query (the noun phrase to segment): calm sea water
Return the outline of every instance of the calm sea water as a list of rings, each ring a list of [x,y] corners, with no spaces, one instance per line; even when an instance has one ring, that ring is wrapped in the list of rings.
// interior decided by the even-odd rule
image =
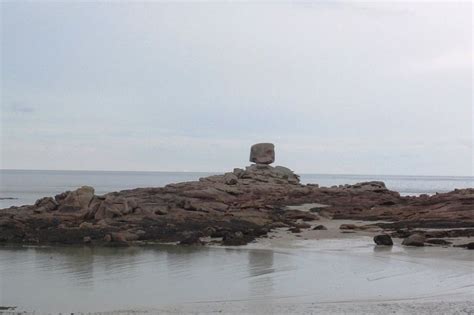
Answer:
[[[0,170],[0,209],[16,205],[32,204],[38,199],[45,196],[52,196],[67,190],[73,190],[83,185],[93,186],[98,194],[140,187],[157,187],[172,183],[197,180],[201,177],[212,175],[218,173],[168,172],[122,172],[100,171],[42,171],[20,170]],[[374,180],[385,182],[388,188],[399,192],[404,195],[431,194],[438,192],[446,192],[458,188],[474,187],[474,177],[434,176],[391,176],[369,175],[340,175],[318,174],[301,174],[302,183],[314,183],[323,186],[342,185]]]
[[[14,205],[32,204],[39,198],[46,196],[52,196],[67,190],[73,190],[83,185],[89,185],[95,187],[97,195],[110,192],[139,187],[157,187],[172,183],[194,180],[217,173],[173,172],[122,172],[100,171],[52,171],[10,170],[0,170],[0,209]],[[474,187],[474,177],[409,176],[350,175],[307,174],[301,174],[302,183],[316,183],[322,186],[328,186],[344,184],[353,184],[358,182],[375,180],[385,182],[388,188],[399,192],[405,195],[415,195],[424,193],[431,194],[438,192],[446,192],[458,188]]]
[[[259,313],[259,305],[278,303],[319,303],[354,302],[433,298],[440,300],[462,299],[470,300],[474,293],[474,286],[472,274],[472,251],[449,248],[403,248],[396,244],[393,248],[380,249],[374,246],[370,237],[362,237],[349,240],[324,240],[304,241],[289,248],[227,248],[166,246],[118,248],[68,247],[23,248],[0,248],[0,306],[18,306],[18,311],[34,311],[38,314],[49,313],[68,313],[121,310],[143,310],[159,308],[163,306],[196,303],[237,302],[243,305],[255,307],[255,313]]]

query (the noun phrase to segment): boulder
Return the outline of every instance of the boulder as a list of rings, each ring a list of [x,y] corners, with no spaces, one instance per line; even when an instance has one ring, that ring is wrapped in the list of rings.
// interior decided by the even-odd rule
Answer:
[[[238,183],[238,177],[233,173],[225,173],[223,178],[225,183],[225,184],[230,185],[234,185]]]
[[[344,230],[354,230],[358,228],[359,227],[354,224],[341,224],[339,228],[339,229]]]
[[[55,199],[54,199],[51,197],[43,197],[45,198],[38,199],[35,203],[35,205],[36,207],[44,209],[46,211],[52,211],[57,209],[58,208],[58,204]]]
[[[378,245],[383,245],[392,246],[393,244],[392,238],[388,235],[384,234],[379,234],[381,235],[376,235],[374,238],[374,242]]]
[[[94,188],[89,186],[83,186],[78,189],[74,191],[67,193],[62,200],[60,198],[59,204],[60,202],[59,211],[63,212],[67,212],[75,210],[79,210],[88,208],[90,203],[94,196]],[[58,200],[58,198],[55,199]]]
[[[200,233],[189,233],[184,239],[179,242],[179,245],[203,245],[203,243],[200,238]]]
[[[130,207],[129,207],[126,199],[122,198],[117,198],[113,196],[107,196],[105,200],[101,201],[101,202],[98,206],[97,210],[95,213],[94,218],[97,220],[101,220],[106,218],[110,218],[119,217],[124,215],[130,213]]]
[[[289,229],[290,232],[295,233],[301,233],[301,229],[298,227],[293,227]]]
[[[230,246],[234,246],[245,245],[251,240],[247,238],[246,238],[242,232],[240,231],[236,231],[238,232],[227,232],[223,235],[222,244],[223,245]]]
[[[260,143],[252,145],[250,155],[250,162],[253,162],[259,164],[270,164],[274,162],[275,160],[275,156],[274,145],[271,143]]]
[[[424,246],[425,240],[425,236],[421,234],[413,234],[403,240],[402,245],[409,246],[415,246],[419,247]]]

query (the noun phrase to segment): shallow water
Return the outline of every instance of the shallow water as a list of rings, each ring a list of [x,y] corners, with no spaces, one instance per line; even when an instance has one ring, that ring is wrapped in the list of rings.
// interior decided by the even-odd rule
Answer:
[[[386,300],[434,297],[439,300],[449,300],[453,297],[468,299],[474,298],[473,257],[472,251],[449,248],[403,248],[399,246],[381,249],[373,246],[370,237],[360,237],[348,240],[299,241],[286,248],[270,249],[257,243],[241,248],[182,247],[168,246],[117,248],[62,247],[26,248],[0,248],[0,305],[17,306],[22,310],[41,312],[76,312],[153,309],[165,305],[189,303],[238,302],[246,305],[254,303],[270,303],[276,301],[320,302]]]
[[[43,171],[21,170],[0,170],[0,209],[16,205],[32,204],[38,199],[45,196],[52,196],[67,190],[73,190],[83,185],[89,185],[95,188],[97,194],[101,194],[140,187],[157,187],[172,183],[195,180],[216,173],[170,172],[120,172],[98,171]],[[353,184],[359,182],[376,180],[385,182],[388,188],[399,192],[404,195],[415,195],[423,193],[431,194],[450,191],[456,188],[474,187],[474,177],[409,176],[348,175],[308,174],[301,174],[302,183],[317,183],[323,186],[327,186],[347,184]],[[3,198],[15,198],[13,199],[2,199]]]

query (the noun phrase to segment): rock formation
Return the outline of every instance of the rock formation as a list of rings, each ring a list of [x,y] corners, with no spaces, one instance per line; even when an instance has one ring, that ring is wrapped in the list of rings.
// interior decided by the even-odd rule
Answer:
[[[31,244],[61,243],[66,244],[107,244],[124,245],[132,243],[175,242],[185,245],[192,244],[201,244],[204,237],[210,237],[225,245],[240,245],[245,244],[277,227],[287,227],[295,231],[311,227],[311,222],[318,220],[319,216],[309,211],[287,210],[285,206],[306,203],[317,203],[329,205],[324,208],[325,215],[348,219],[390,220],[394,223],[376,224],[399,237],[406,237],[405,232],[415,228],[435,226],[448,227],[474,227],[473,209],[474,201],[474,189],[465,189],[429,197],[402,197],[396,192],[388,190],[382,182],[369,182],[330,188],[301,184],[298,176],[286,167],[257,163],[242,169],[236,168],[232,172],[202,178],[196,181],[172,184],[156,188],[140,188],[97,195],[92,187],[85,186],[73,191],[67,191],[54,197],[41,198],[35,204],[0,210],[0,242]],[[438,238],[461,234],[467,236],[474,236],[474,229],[457,229],[436,234],[432,231],[425,233],[427,237]],[[253,161],[273,162],[273,153],[257,149]]]

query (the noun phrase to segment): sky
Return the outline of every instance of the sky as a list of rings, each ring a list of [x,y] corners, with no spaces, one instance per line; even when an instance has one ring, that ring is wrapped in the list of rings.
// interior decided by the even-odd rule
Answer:
[[[248,165],[250,145],[260,142],[273,142],[276,147],[276,165],[284,165],[300,173],[432,175],[472,176],[474,168],[472,2],[411,2],[271,1],[249,2],[140,2],[134,1],[84,2],[6,1],[1,2],[1,144],[0,169],[175,171],[226,171]]]

